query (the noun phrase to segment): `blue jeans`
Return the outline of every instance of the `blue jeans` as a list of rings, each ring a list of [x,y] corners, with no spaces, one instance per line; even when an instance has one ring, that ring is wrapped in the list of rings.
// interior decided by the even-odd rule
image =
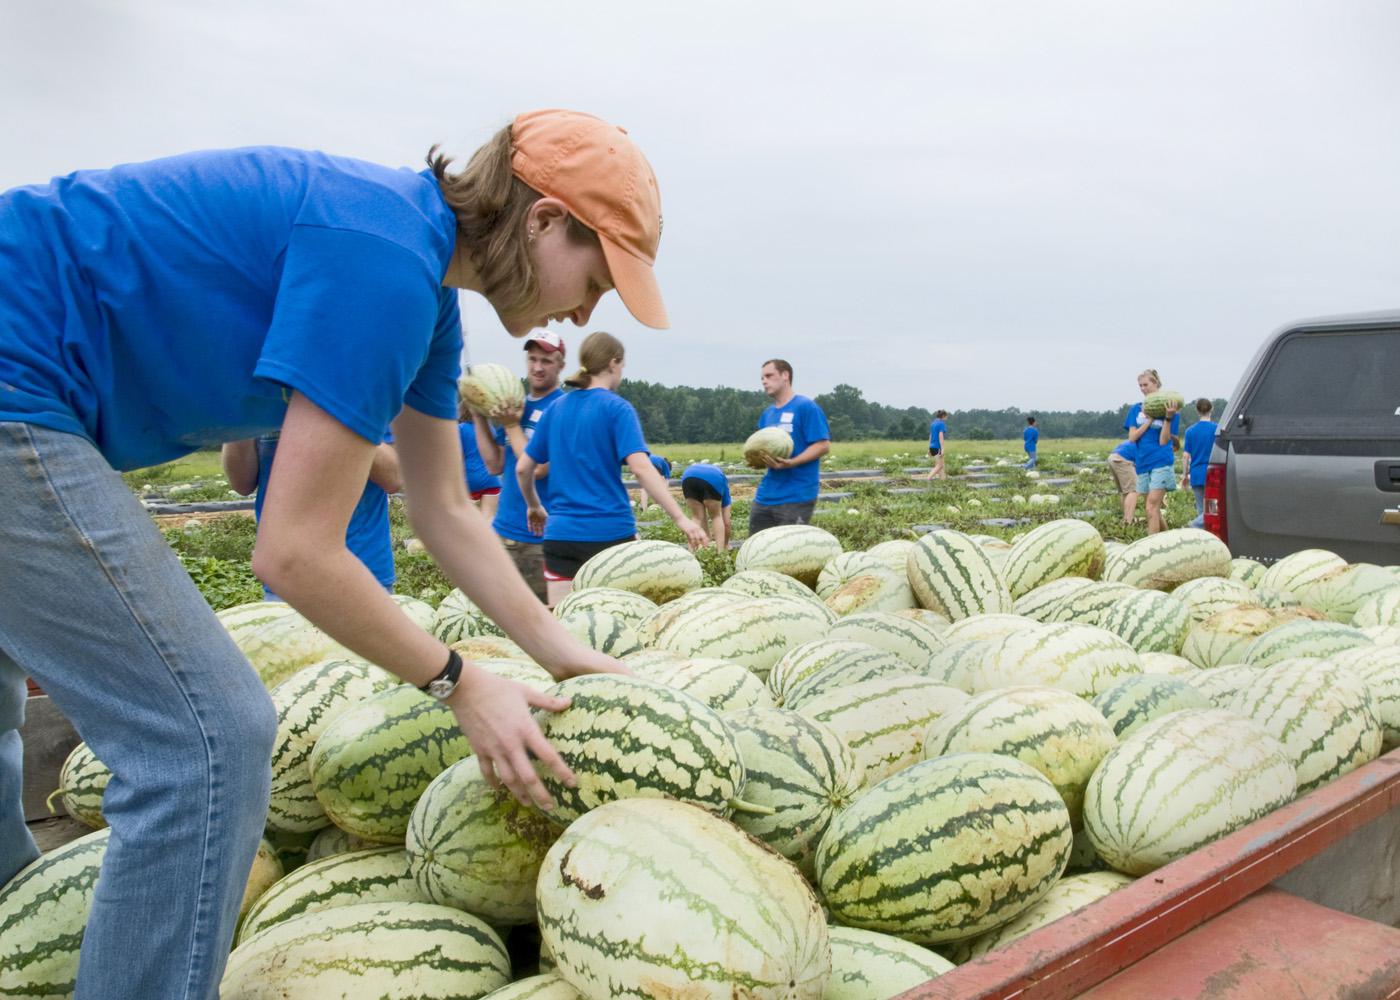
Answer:
[[[1192,490],[1194,495],[1197,515],[1189,524],[1190,527],[1203,527],[1204,521],[1203,515],[1205,506],[1204,502],[1205,486],[1192,485]]]
[[[1027,470],[1032,470],[1036,469],[1036,452],[1028,452],[1028,460],[1023,467]]]
[[[275,717],[268,694],[203,599],[143,508],[90,442],[80,437],[18,422],[0,424],[0,634],[0,884],[38,855],[23,822],[18,729],[23,717],[26,673],[33,676],[113,774],[102,807],[112,830],[85,935],[75,996],[79,1000],[211,1000],[216,997],[250,865],[265,821]]]

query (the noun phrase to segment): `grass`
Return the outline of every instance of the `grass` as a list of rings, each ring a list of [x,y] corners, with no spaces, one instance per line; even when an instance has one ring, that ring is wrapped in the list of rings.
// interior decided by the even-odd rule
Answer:
[[[1120,503],[1106,466],[1106,456],[1116,442],[1110,439],[1065,439],[1040,442],[1038,478],[1019,467],[1024,458],[1019,440],[953,442],[947,458],[949,473],[957,475],[973,462],[986,465],[982,478],[928,482],[920,471],[929,467],[924,440],[835,442],[824,470],[884,469],[886,483],[848,480],[833,487],[851,495],[837,502],[820,502],[814,523],[835,534],[846,550],[865,549],[887,539],[916,537],[930,525],[1010,539],[1050,520],[1078,515],[1093,524],[1106,539],[1130,541],[1145,534],[1143,523],[1123,524]],[[261,593],[247,568],[254,536],[250,519],[226,518],[169,531],[166,536],[215,607],[257,599]],[[173,499],[224,498],[229,493],[215,452],[200,452],[175,462],[125,475],[136,492],[161,493]],[[399,592],[435,603],[452,587],[428,554],[407,552],[402,543],[410,536],[400,499],[389,505]],[[740,443],[659,447],[679,472],[687,464],[705,460],[742,470]],[[641,537],[681,542],[681,532],[655,508],[642,515]],[[1168,494],[1167,517],[1170,526],[1184,526],[1196,513],[1190,490]],[[732,572],[732,554],[707,551],[701,559],[707,585],[720,582]],[[739,538],[745,537],[751,488],[736,487],[732,520]],[[981,522],[994,518],[1010,520],[1013,524],[988,525]],[[913,488],[918,492],[891,495],[888,489]],[[1035,497],[1054,496],[1055,501],[1034,502]],[[1069,479],[1066,483],[1048,484],[1051,479]]]

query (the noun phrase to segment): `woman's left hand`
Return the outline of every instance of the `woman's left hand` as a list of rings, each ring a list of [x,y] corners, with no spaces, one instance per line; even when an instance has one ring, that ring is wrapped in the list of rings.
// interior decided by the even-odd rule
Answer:
[[[689,548],[693,552],[708,544],[710,540],[709,536],[701,526],[689,517],[684,517],[676,523],[686,536]]]

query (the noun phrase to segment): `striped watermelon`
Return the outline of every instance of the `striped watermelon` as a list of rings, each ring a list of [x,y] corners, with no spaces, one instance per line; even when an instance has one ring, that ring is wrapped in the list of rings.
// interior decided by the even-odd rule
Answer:
[[[1256,586],[1266,570],[1264,564],[1252,559],[1237,557],[1231,560],[1230,570],[1228,575],[1229,579],[1240,582],[1252,588]]]
[[[616,588],[596,587],[585,590],[571,590],[553,609],[554,615],[561,619],[576,611],[589,610],[606,611],[634,629],[649,615],[657,610],[657,604],[640,594]]]
[[[1287,591],[1255,587],[1253,597],[1253,603],[1274,610],[1287,610],[1302,609],[1302,603],[1298,597]]]
[[[921,622],[886,612],[865,612],[844,617],[828,630],[826,637],[831,640],[861,642],[894,653],[916,670],[923,671],[928,665],[934,654],[947,643],[932,627]]]
[[[1170,595],[1188,606],[1192,625],[1199,624],[1211,616],[1243,604],[1254,603],[1254,593],[1252,589],[1238,581],[1222,577],[1203,577],[1185,583],[1174,589]]]
[[[487,673],[526,685],[536,690],[542,691],[556,683],[556,679],[544,669],[532,661],[521,659],[493,658],[483,658],[475,661],[476,666]]]
[[[807,878],[814,878],[813,862],[816,845],[835,814],[855,799],[863,781],[863,771],[850,751],[833,731],[792,711],[775,708],[755,708],[727,714],[724,719],[733,734],[747,777],[744,794],[747,802],[774,810],[771,814],[736,813],[735,824],[795,863]]]
[[[907,618],[925,625],[941,635],[951,623],[947,617],[930,610],[922,608],[910,608],[894,612],[895,616]]]
[[[1188,709],[1204,709],[1212,707],[1211,700],[1189,682],[1180,678],[1161,674],[1145,673],[1123,678],[1093,699],[1093,707],[1099,711],[1117,737],[1121,739],[1152,720],[1171,712]]]
[[[261,839],[258,845],[240,903],[237,920],[240,926],[251,908],[265,895],[268,890],[286,874],[276,851],[266,839]]]
[[[842,616],[872,611],[895,611],[913,607],[915,603],[906,575],[898,574],[881,564],[875,564],[866,571],[853,576],[831,593],[823,603],[837,615]]]
[[[793,440],[788,430],[781,426],[775,425],[758,429],[747,438],[743,446],[744,463],[751,468],[764,470],[768,468],[765,456],[781,459],[790,457],[793,449]]]
[[[429,901],[415,883],[409,869],[409,858],[401,847],[385,846],[364,850],[337,854],[306,864],[273,885],[248,911],[240,927],[237,940],[241,944],[268,927],[314,913],[340,906],[374,903]]]
[[[1075,912],[1133,881],[1131,877],[1118,872],[1100,871],[1067,876],[1056,883],[1040,901],[1012,920],[988,932],[970,940],[956,944],[950,950],[951,957],[960,964],[970,961],[1052,923],[1060,918]]]
[[[106,787],[111,777],[111,771],[84,742],[80,742],[66,758],[60,771],[59,786],[48,798],[48,806],[52,812],[55,797],[60,800],[67,815],[94,830],[103,828],[107,825],[102,813],[102,802]]]
[[[291,606],[282,601],[260,600],[226,608],[216,613],[218,619],[228,633],[241,648],[241,642],[274,622],[284,617],[297,614]]]
[[[330,822],[315,795],[308,763],[315,743],[330,722],[378,692],[401,685],[399,679],[377,667],[361,661],[330,660],[305,668],[272,689],[271,697],[279,722],[272,756],[271,787],[267,824],[270,829],[283,833],[310,832],[327,826]]]
[[[1361,647],[1336,654],[1327,661],[1330,665],[1353,671],[1367,686],[1375,702],[1376,713],[1383,729],[1383,747],[1388,750],[1400,745],[1400,646],[1389,645],[1371,648]]]
[[[908,579],[920,606],[943,615],[954,621],[976,614],[1009,613],[1012,601],[1004,583],[983,550],[964,533],[942,528],[924,535],[910,554],[907,566]]]
[[[1195,528],[1182,528],[1165,531],[1136,540],[1107,560],[1103,573],[1104,581],[1125,583],[1135,587],[1168,591],[1189,580],[1210,576],[1224,577],[1229,573],[1231,557],[1227,546],[1216,536],[1204,530]]]
[[[743,595],[731,590],[715,587],[703,587],[689,592],[648,614],[635,629],[644,646],[654,646],[660,636],[684,619],[701,611],[725,604],[736,604],[746,599]]]
[[[1301,600],[1308,588],[1332,572],[1345,568],[1347,562],[1336,554],[1324,549],[1308,549],[1294,553],[1275,562],[1266,568],[1253,586],[1257,589],[1286,591]]]
[[[831,968],[827,931],[819,903],[794,866],[721,819],[685,803],[651,798],[615,801],[592,811],[567,828],[546,857],[537,887],[541,935],[562,976],[586,997],[784,998],[788,1000],[820,1000]]]
[[[1061,600],[1087,587],[1091,587],[1094,582],[1084,577],[1066,576],[1048,582],[1027,592],[1015,600],[1012,607],[1012,613],[1043,623],[1049,621],[1049,616]]]
[[[307,849],[303,864],[308,865],[313,862],[336,855],[379,848],[385,846],[374,841],[351,834],[334,826],[330,826],[318,832]]]
[[[71,997],[76,983],[79,949],[110,830],[104,829],[83,836],[41,856],[0,887],[0,997],[13,998]]]
[[[538,812],[517,802],[505,789],[491,789],[474,758],[468,758],[451,765],[430,784],[413,810],[405,840],[407,872],[420,894],[428,900],[462,909],[481,917],[499,927],[535,921],[535,883],[544,855],[560,834],[559,827]]]
[[[560,624],[586,647],[616,657],[622,656],[641,651],[642,643],[637,632],[623,620],[606,611],[594,608],[577,610],[560,618]]]
[[[1400,587],[1394,587],[1371,595],[1359,602],[1350,624],[1359,628],[1378,626],[1393,626],[1400,625]]]
[[[717,712],[723,713],[755,707],[772,707],[775,700],[763,681],[742,665],[719,659],[700,658],[680,661],[677,665],[657,671],[649,677],[696,698]]]
[[[1277,662],[1263,670],[1235,695],[1229,708],[1248,717],[1282,743],[1297,772],[1297,790],[1301,795],[1378,757],[1381,751],[1383,735],[1374,700],[1366,683],[1349,669],[1308,659]]]
[[[920,943],[935,944],[973,937],[1013,918],[1044,897],[1065,868],[1073,842],[1068,811],[1052,785],[1038,772],[1017,760],[992,754],[958,754],[921,762],[877,785],[835,817],[818,848],[816,864],[821,890],[836,920],[846,925],[888,933]]]
[[[1360,631],[1370,639],[1376,646],[1391,646],[1400,645],[1400,626],[1375,625],[1371,626],[1360,627]]]
[[[841,544],[833,535],[821,528],[810,525],[784,525],[767,529],[746,539],[740,548],[735,560],[735,571],[768,570],[791,576],[811,588],[815,587],[821,571],[829,561],[842,553]]]
[[[1187,678],[1187,682],[1208,699],[1215,708],[1228,708],[1237,692],[1247,686],[1259,672],[1261,668],[1246,664],[1238,663],[1232,665],[1200,670],[1195,676]]]
[[[1400,580],[1382,567],[1365,563],[1356,563],[1327,574],[1310,586],[1299,596],[1305,605],[1324,614],[1333,621],[1350,624],[1358,610],[1373,599],[1378,599],[1387,593],[1392,593],[1391,603],[1400,607]]]
[[[1233,712],[1211,709],[1181,711],[1164,716],[1134,731],[1103,759],[1087,786],[1085,801],[1085,827],[1096,851],[1111,867],[1131,875],[1142,875],[1216,840],[1293,799],[1297,774],[1282,745],[1259,725]]]
[[[1068,809],[1073,828],[1080,826],[1085,786],[1101,758],[1118,743],[1111,728],[1098,711],[1073,694],[1054,688],[1026,686],[1004,688],[977,695],[936,719],[927,731],[923,752],[925,759],[964,753],[990,753],[1012,757],[1035,769],[1052,783]]]
[[[586,1000],[586,998],[556,973],[550,972],[518,980],[487,995],[483,1000]]]
[[[810,602],[789,600],[784,598],[767,598],[709,605],[697,609],[673,623],[657,636],[654,645],[690,658],[702,657],[723,659],[742,664],[764,680],[787,648],[822,636],[833,624],[826,612]]]
[[[894,539],[879,543],[867,550],[867,554],[878,560],[901,576],[906,575],[909,554],[916,548],[917,542],[911,539]]]
[[[1144,673],[1162,674],[1177,677],[1186,678],[1199,672],[1201,668],[1182,656],[1173,654],[1151,652],[1139,655],[1143,665]]]
[[[402,843],[413,806],[432,780],[448,766],[472,752],[450,708],[413,687],[405,685],[380,692],[333,720],[321,734],[308,761],[315,796],[334,825],[358,836],[381,843]]]
[[[1042,620],[1044,624],[1071,623],[1086,625],[1098,625],[1101,618],[1118,600],[1136,592],[1136,588],[1126,584],[1116,583],[1093,582],[1087,587],[1081,587],[1066,595],[1042,612]]]
[[[786,597],[796,599],[812,599],[817,598],[812,588],[791,576],[771,570],[746,570],[732,575],[721,584],[722,589],[736,591],[751,597]]]
[[[849,654],[836,658],[815,671],[793,680],[782,693],[782,702],[785,707],[797,710],[807,703],[820,698],[829,692],[836,691],[870,680],[914,675],[915,671],[907,663],[892,653],[864,644],[857,644],[864,648]]]
[[[592,809],[613,800],[638,797],[664,797],[691,802],[717,814],[727,815],[742,792],[745,776],[736,745],[719,715],[698,699],[654,681],[622,675],[598,674],[570,678],[550,690],[550,694],[572,700],[569,707],[556,713],[537,711],[535,717],[546,737],[576,775],[577,787],[565,787],[544,765],[536,764],[542,780],[556,805],[549,815],[556,823],[567,824]]]
[[[703,585],[703,570],[695,556],[682,545],[656,540],[637,540],[608,548],[586,560],[574,576],[573,590],[585,590],[595,587],[605,587],[635,592],[658,604],[663,604]]]
[[[989,613],[972,615],[952,623],[942,635],[945,643],[975,639],[998,639],[1013,632],[1033,628],[1037,623],[1032,619],[1011,613]]]
[[[976,678],[979,674],[983,660],[997,647],[999,640],[978,640],[974,639],[951,642],[936,654],[924,672],[930,679],[950,685],[968,693],[973,691]]]
[[[658,680],[671,670],[689,662],[688,658],[668,650],[644,649],[620,659],[636,674],[654,680]]]
[[[425,631],[431,631],[435,616],[435,610],[433,606],[425,601],[403,594],[390,594],[391,598],[404,614],[420,628]]]
[[[842,640],[826,637],[802,643],[786,650],[767,675],[767,686],[779,706],[785,704],[787,692],[796,684],[830,666],[865,661],[875,648],[869,644],[852,640]]]
[[[1063,623],[1037,626],[1010,634],[997,641],[983,658],[972,680],[973,689],[978,692],[1003,687],[1030,685],[1056,687],[1089,700],[1123,676],[1142,672],[1141,660],[1131,646],[1112,632],[1093,626]]]
[[[422,1000],[428,998],[480,997],[510,982],[510,963],[503,941],[483,920],[459,910],[424,902],[361,903],[335,907],[276,924],[245,941],[231,953],[219,991],[221,1000],[285,1000],[289,997],[373,997],[377,1000]]]
[[[829,726],[848,747],[864,770],[866,786],[872,785],[920,760],[926,731],[934,720],[967,701],[967,695],[957,688],[918,676],[901,676],[869,680],[817,696],[801,705],[799,711],[805,718]]]
[[[243,629],[231,634],[235,643],[257,672],[264,685],[271,689],[303,668],[326,659],[360,659],[294,610],[277,614],[261,627]]]
[[[1078,519],[1058,519],[1037,526],[1014,543],[1002,567],[1002,574],[1012,598],[1018,599],[1035,589],[1053,581],[1067,577],[1097,578],[1103,568],[1105,557],[1103,538],[1091,524]]]
[[[459,381],[459,391],[461,398],[473,412],[485,417],[492,417],[500,408],[519,408],[524,406],[524,390],[522,380],[507,367],[496,363],[478,363],[469,366],[466,373]]]
[[[493,636],[475,636],[449,643],[449,647],[460,654],[464,660],[479,660],[487,658],[504,658],[529,659],[523,648],[508,638]]]
[[[1191,628],[1182,644],[1181,655],[1200,668],[1209,669],[1243,662],[1246,650],[1255,639],[1281,623],[1277,614],[1269,609],[1257,606],[1246,605],[1218,613]]]
[[[1122,638],[1139,653],[1155,652],[1176,653],[1181,648],[1191,624],[1191,614],[1189,606],[1171,594],[1153,590],[1141,590],[1118,600],[1100,616],[1098,625]]]
[[[824,1000],[865,1000],[894,997],[954,968],[954,964],[933,951],[894,936],[877,932],[834,925],[828,928],[831,949],[832,971],[823,995]]]
[[[1262,668],[1288,659],[1309,657],[1324,658],[1347,649],[1373,646],[1372,641],[1354,627],[1333,622],[1320,622],[1301,619],[1285,622],[1256,637],[1243,652],[1243,661]]]
[[[883,562],[865,552],[860,551],[840,552],[827,562],[820,571],[814,587],[817,596],[824,600],[850,580],[862,574],[879,573],[887,568]]]

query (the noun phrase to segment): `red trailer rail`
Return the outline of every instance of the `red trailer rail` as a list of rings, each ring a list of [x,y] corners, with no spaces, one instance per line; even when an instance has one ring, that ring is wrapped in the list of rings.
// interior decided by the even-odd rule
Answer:
[[[1400,995],[1400,930],[1337,912],[1274,889],[1261,892],[1279,877],[1368,823],[1400,807],[1400,750],[1396,750],[1210,845],[1160,869],[1066,917],[903,994],[897,1000],[1063,1000],[1074,997],[1257,997],[1355,998],[1359,1000]],[[1276,973],[1292,986],[1279,992]]]

